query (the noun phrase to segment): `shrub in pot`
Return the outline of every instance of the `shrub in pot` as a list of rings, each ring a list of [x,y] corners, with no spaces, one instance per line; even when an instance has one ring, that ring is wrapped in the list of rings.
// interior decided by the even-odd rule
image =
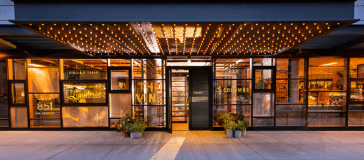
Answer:
[[[130,137],[133,139],[140,138],[146,127],[146,124],[144,120],[139,119],[135,119],[132,123],[127,124],[126,128],[126,132],[130,132]]]
[[[226,134],[228,138],[232,138],[234,134],[233,134],[236,129],[236,124],[235,120],[236,118],[230,114],[228,113],[221,113],[220,115],[220,119],[223,119],[223,127],[225,128]]]
[[[127,132],[126,130],[126,126],[129,124],[133,123],[135,121],[131,115],[127,114],[121,118],[115,125],[115,127],[118,129],[115,131],[120,132],[122,132],[122,135],[125,137],[130,137],[130,132]]]
[[[243,135],[244,137],[246,134],[246,129],[248,125],[248,123],[242,120],[238,120],[236,127],[236,130],[234,134],[235,136],[235,138],[239,138]]]

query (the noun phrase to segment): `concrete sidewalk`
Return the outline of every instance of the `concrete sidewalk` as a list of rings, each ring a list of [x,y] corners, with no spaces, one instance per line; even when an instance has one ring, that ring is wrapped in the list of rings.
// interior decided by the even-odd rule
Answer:
[[[248,131],[247,136],[238,139],[232,138],[226,138],[223,131],[176,131],[172,134],[164,132],[144,132],[142,139],[137,139],[123,138],[121,134],[113,131],[0,131],[0,159],[89,159],[169,159],[364,159],[364,131]]]

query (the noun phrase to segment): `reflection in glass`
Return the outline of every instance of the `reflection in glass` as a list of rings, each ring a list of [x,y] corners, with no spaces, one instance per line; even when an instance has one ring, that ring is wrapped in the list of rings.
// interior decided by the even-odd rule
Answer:
[[[30,105],[29,109],[30,115],[30,119],[55,119],[60,119],[60,101],[59,94],[29,94],[29,105]],[[36,121],[33,122],[36,123]]]
[[[274,94],[272,93],[253,93],[254,100],[252,101],[258,103],[253,103],[253,116],[272,116],[274,115],[273,104],[274,98]]]
[[[11,88],[12,86],[12,103],[15,104],[25,104],[25,92],[24,83],[12,83]]]
[[[129,59],[110,59],[110,67],[118,67],[131,66],[131,60]]]
[[[304,105],[276,105],[276,126],[305,126],[306,124],[306,106]]]
[[[28,127],[27,114],[27,108],[25,107],[11,107],[10,110],[10,116],[11,124],[11,128],[26,128]]]
[[[271,66],[275,64],[272,64],[273,58],[254,58],[253,61],[253,66]]]
[[[111,90],[129,90],[129,70],[111,70]]]
[[[110,115],[110,118],[120,118],[125,115],[127,114],[131,115],[131,94],[129,93],[110,93],[109,96]]]
[[[304,77],[304,60],[303,58],[299,59],[279,58],[277,58],[277,68],[276,75],[277,79],[296,79],[300,78],[303,79]]]
[[[58,67],[58,59],[45,59],[47,60],[43,59],[32,59],[31,58],[30,63],[28,63],[28,67],[38,67],[36,68],[43,67]],[[28,62],[30,61],[26,61]]]
[[[215,64],[215,79],[251,79],[250,59],[251,58],[247,58],[245,59],[216,59]]]
[[[274,126],[274,119],[272,118],[253,118],[253,126],[256,127],[261,127]]]
[[[13,79],[16,80],[24,80],[26,79],[26,75],[25,60],[23,59],[13,59],[13,76],[14,74]]]
[[[341,127],[345,126],[345,117],[346,113],[309,113],[308,116],[308,127],[328,127],[326,126],[335,127]]]
[[[40,92],[44,93],[51,92],[59,92],[59,68],[28,68],[28,88],[29,92],[33,93],[34,92]]]
[[[364,58],[350,58],[350,78],[364,78]]]
[[[64,59],[63,62],[64,79],[67,80],[103,80],[107,79],[107,63],[106,59]]]
[[[108,127],[108,107],[62,107],[62,109],[63,127]]]
[[[64,94],[64,103],[106,103],[106,88],[105,83],[65,83],[63,84]]]
[[[271,89],[272,73],[272,69],[256,69],[255,72],[255,89]]]
[[[251,80],[215,80],[215,104],[251,104],[251,89],[250,91],[251,85]]]
[[[351,126],[364,126],[364,105],[362,104],[351,104],[353,105],[349,105],[348,116],[348,125]]]

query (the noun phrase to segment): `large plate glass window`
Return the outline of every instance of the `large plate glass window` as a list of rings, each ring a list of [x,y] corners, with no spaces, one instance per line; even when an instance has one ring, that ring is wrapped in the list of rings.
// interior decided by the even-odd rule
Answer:
[[[64,105],[68,105],[87,104],[105,104],[107,103],[106,84],[105,82],[99,82],[95,81],[93,82],[77,81],[79,82],[71,81],[64,81],[62,82],[63,92],[63,101]]]

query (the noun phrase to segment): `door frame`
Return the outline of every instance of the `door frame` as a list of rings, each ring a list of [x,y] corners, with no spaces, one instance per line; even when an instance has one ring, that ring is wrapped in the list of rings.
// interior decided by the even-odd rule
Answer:
[[[213,121],[212,123],[213,117],[213,91],[213,75],[212,66],[166,66],[166,97],[167,101],[166,105],[167,113],[167,124],[166,122],[167,129],[169,133],[172,133],[172,119],[171,114],[172,116],[171,100],[170,96],[171,90],[171,77],[170,73],[172,69],[176,69],[195,70],[199,69],[198,70],[202,69],[204,70],[208,70],[209,76],[208,74],[209,86],[209,130],[213,130]],[[190,88],[188,92],[189,96],[188,99],[189,100],[188,103],[190,104],[191,97]]]

